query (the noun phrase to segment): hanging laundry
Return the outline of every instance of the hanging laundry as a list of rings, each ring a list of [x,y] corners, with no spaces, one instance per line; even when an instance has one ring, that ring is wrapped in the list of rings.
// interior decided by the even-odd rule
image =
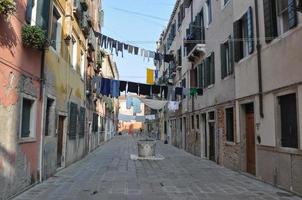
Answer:
[[[146,115],[145,118],[147,120],[155,120],[155,115]]]
[[[94,76],[93,81],[93,90],[95,90],[97,96],[99,96],[101,92],[101,90],[102,78],[99,76]]]
[[[138,83],[132,82],[128,82],[128,91],[127,92],[135,93],[138,94]]]
[[[166,86],[161,86],[161,97],[165,99],[167,99],[168,95],[168,87]]]
[[[128,48],[128,52],[129,54],[133,54],[134,47],[131,45],[129,45]]]
[[[105,96],[109,96],[110,95],[111,85],[111,80],[106,78],[102,78],[101,84],[101,88],[100,93]]]
[[[147,76],[146,74],[147,78],[146,83],[152,85],[154,84],[154,70],[152,69],[147,68]]]
[[[127,82],[125,81],[120,81],[120,88],[119,86],[120,92],[122,92],[126,91]]]
[[[107,48],[107,36],[103,35],[102,34],[101,43],[101,47],[106,48]]]
[[[173,86],[168,86],[168,99],[166,100],[174,101],[175,99],[175,91]]]
[[[131,115],[119,114],[118,116],[118,120],[121,121],[126,122],[130,122],[134,120],[135,120],[136,117]]]
[[[159,79],[158,78],[158,75],[159,71],[157,68],[155,71],[155,80]]]
[[[151,92],[151,85],[143,84],[139,84],[139,95],[141,95],[150,96]]]
[[[158,61],[160,61],[160,54],[159,53],[155,53],[155,55],[154,59]]]
[[[145,122],[145,116],[136,116],[135,118],[136,122]]]
[[[169,101],[168,104],[168,110],[171,111],[175,112],[175,111],[179,109],[179,102],[175,101]]]
[[[110,92],[112,97],[116,97],[116,98],[120,96],[120,91],[119,89],[120,85],[120,81],[118,80],[112,80],[111,83],[111,92]]]
[[[140,54],[143,58],[145,50],[145,49],[140,49]]]
[[[148,50],[144,50],[144,56],[143,54],[144,58],[145,61],[145,59],[146,57],[149,63],[149,51]]]
[[[197,88],[190,88],[190,96],[195,96],[197,93]]]
[[[138,47],[134,47],[134,54],[137,55],[138,55],[139,49]]]
[[[108,48],[111,52],[112,54],[113,50],[113,39],[109,37],[107,38],[108,44]]]
[[[156,85],[152,85],[152,94],[160,94],[161,88],[160,86]]]
[[[128,52],[129,45],[128,44],[124,44],[124,50],[127,50]]]
[[[202,88],[198,88],[197,90],[197,94],[198,96],[202,96],[203,94],[203,89]]]
[[[141,113],[142,112],[141,107],[141,102],[138,98],[134,98],[132,99],[133,111],[135,113]]]
[[[172,61],[174,61],[174,55],[172,54],[165,54],[164,57],[164,62],[168,63]]]
[[[121,52],[122,54],[122,58],[123,56],[123,43],[119,42],[118,43],[118,52]]]
[[[181,87],[176,87],[175,90],[175,95],[179,95],[182,96],[183,94],[183,88]]]
[[[129,109],[127,110],[131,109],[131,108],[133,104],[133,98],[129,96],[128,96],[126,100],[126,109]]]
[[[167,102],[167,101],[158,100],[150,99],[140,98],[143,103],[147,106],[155,110],[160,110],[164,108],[166,106]]]
[[[149,51],[149,57],[154,59],[155,57],[155,52],[153,51]]]

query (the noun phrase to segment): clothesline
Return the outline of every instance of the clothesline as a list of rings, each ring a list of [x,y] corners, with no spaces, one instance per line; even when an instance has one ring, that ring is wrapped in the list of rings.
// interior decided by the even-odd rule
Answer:
[[[175,61],[175,58],[173,54],[162,54],[154,51],[143,49],[145,48],[140,48],[136,46],[125,43],[103,34],[99,33],[100,32],[95,32],[96,36],[99,38],[101,47],[110,50],[112,54],[114,49],[117,56],[121,55],[123,58],[124,52],[124,51],[135,55],[142,56],[143,58],[148,60],[153,59],[158,61],[163,60],[163,61],[168,63],[172,61]]]

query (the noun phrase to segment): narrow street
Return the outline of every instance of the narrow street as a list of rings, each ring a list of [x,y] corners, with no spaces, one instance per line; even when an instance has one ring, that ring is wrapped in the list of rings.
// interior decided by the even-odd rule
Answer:
[[[157,143],[157,153],[163,155],[166,159],[159,161],[134,161],[130,159],[130,154],[134,154],[137,152],[136,145],[136,138],[124,136],[118,136],[113,139],[99,148],[82,160],[61,171],[41,184],[37,185],[14,199],[18,200],[41,199],[41,200],[54,199],[68,199],[72,200],[79,199],[96,199],[113,200],[126,199],[133,200],[137,199],[156,200],[181,199],[185,200],[210,199],[257,199],[270,200],[302,199],[287,192],[275,188],[270,185],[266,184],[220,166],[210,161],[193,156],[170,145],[166,145],[160,142]]]

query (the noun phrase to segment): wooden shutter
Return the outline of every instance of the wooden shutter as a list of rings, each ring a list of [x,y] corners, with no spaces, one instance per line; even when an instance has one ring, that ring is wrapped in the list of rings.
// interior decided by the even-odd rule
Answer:
[[[248,42],[248,50],[249,54],[252,54],[254,50],[254,38],[253,17],[253,12],[252,7],[249,7],[246,15],[247,17],[247,26]]]
[[[277,23],[276,8],[276,4],[275,0],[263,0],[264,16],[265,34],[267,44],[268,43],[278,36],[277,27]]]
[[[204,16],[203,7],[200,13],[200,19],[201,33],[201,39],[203,42],[204,44],[205,42],[205,31],[204,20]]]
[[[205,71],[204,78],[204,86],[206,87],[210,85],[210,57],[209,57],[205,59],[205,64],[204,69],[205,69],[204,73]]]
[[[210,64],[210,84],[214,84],[215,82],[215,54],[214,51],[211,55]]]
[[[288,0],[288,12],[289,20],[288,18],[289,28],[291,29],[297,26],[297,13],[296,9],[297,5],[296,4],[296,0]]]
[[[27,23],[30,24],[31,22],[32,12],[33,4],[33,0],[28,0],[27,3],[26,10],[26,14],[25,18]]]
[[[199,88],[203,88],[203,67],[204,63],[203,63],[199,65],[198,68],[198,86]]]
[[[242,58],[243,52],[242,38],[241,21],[242,20],[239,20],[235,21],[233,25],[234,27],[234,52],[235,62],[241,61],[239,60]]]
[[[36,24],[39,26],[44,30],[46,31],[46,35],[48,33],[49,23],[49,15],[51,6],[50,1],[52,0],[41,0],[37,1],[37,7]]]
[[[84,107],[82,107],[80,108],[79,119],[79,124],[80,126],[79,131],[79,135],[80,137],[84,137],[85,129],[85,111],[86,111]]]
[[[230,70],[230,74],[233,74],[234,70],[234,50],[233,45],[234,45],[233,43],[232,36],[229,36],[228,44],[229,48],[229,62]]]
[[[78,111],[77,104],[70,102],[69,111],[69,137],[70,139],[74,139],[76,138],[77,126],[77,119]]]
[[[227,69],[226,68],[226,55],[225,55],[226,53],[225,44],[221,44],[220,46],[221,60],[221,79],[225,78],[227,76],[226,73]]]

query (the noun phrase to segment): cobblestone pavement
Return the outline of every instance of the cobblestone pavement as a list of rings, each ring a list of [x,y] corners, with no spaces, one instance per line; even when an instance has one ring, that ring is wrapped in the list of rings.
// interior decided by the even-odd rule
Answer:
[[[16,198],[16,200],[29,200],[38,199],[45,200],[49,199],[54,200],[77,200],[86,200],[90,199],[105,200],[172,200],[225,199],[229,200],[236,199],[253,200],[257,199],[266,200],[271,200],[302,199],[282,190],[277,189],[271,186],[222,167],[210,161],[195,157],[183,151],[169,145],[165,145],[160,142],[157,143],[157,152],[166,158],[160,161],[136,161],[130,160],[130,155],[137,152],[135,139],[125,136],[119,136],[102,146],[82,160],[57,173],[55,176],[25,192]]]

